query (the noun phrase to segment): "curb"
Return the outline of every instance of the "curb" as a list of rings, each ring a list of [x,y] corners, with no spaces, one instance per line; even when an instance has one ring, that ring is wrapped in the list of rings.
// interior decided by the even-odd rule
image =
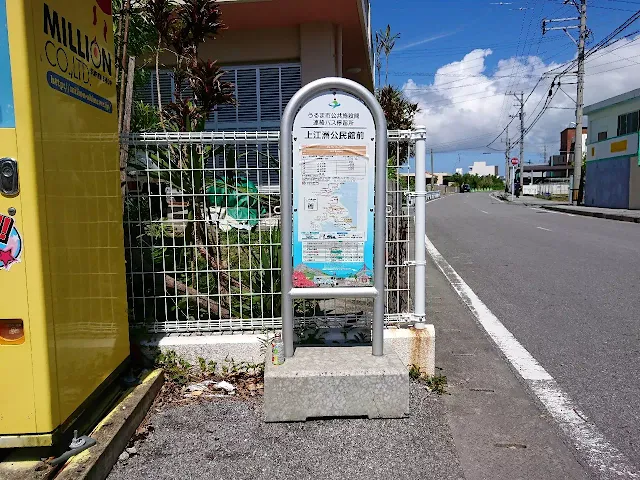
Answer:
[[[545,209],[552,211],[559,211],[559,212],[577,215],[593,217],[626,222],[635,223],[640,223],[640,217],[635,217],[624,215],[612,213],[587,211],[575,209],[566,208],[555,206],[547,206],[543,205],[539,207]]]
[[[73,457],[65,464],[61,472],[56,476],[56,480],[76,480],[81,479],[102,480],[106,479],[121,453],[145,417],[164,382],[164,377],[162,369],[156,369],[148,374],[123,400],[116,405],[94,430],[90,436],[96,440],[97,444]]]

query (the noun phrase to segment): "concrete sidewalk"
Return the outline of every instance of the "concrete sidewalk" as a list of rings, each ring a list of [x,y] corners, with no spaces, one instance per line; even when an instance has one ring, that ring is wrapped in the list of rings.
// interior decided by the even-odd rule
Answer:
[[[548,210],[577,215],[594,217],[620,221],[640,223],[640,210],[615,209],[581,206],[550,204],[544,204],[539,207]]]
[[[149,420],[154,429],[145,440],[136,444],[137,454],[115,465],[108,480],[152,479],[282,480],[319,479],[413,479],[456,480],[464,478],[447,423],[447,417],[443,398],[427,391],[422,384],[412,383],[410,390],[410,417],[398,420],[333,419],[292,423],[264,423],[262,398],[243,400],[230,397],[165,408],[152,414]]]
[[[146,439],[136,444],[137,454],[115,466],[109,478],[113,480],[136,478],[286,479],[313,478],[344,479],[368,479],[372,478],[498,480],[529,479],[585,479],[589,477],[576,459],[573,449],[564,443],[551,419],[544,413],[504,360],[499,351],[482,330],[436,266],[429,259],[427,292],[429,320],[436,325],[438,340],[436,367],[448,380],[448,394],[439,396],[426,390],[423,384],[411,383],[409,417],[399,420],[334,419],[296,423],[264,424],[261,398],[242,400],[231,397],[162,408],[153,412],[149,419],[154,428]]]
[[[427,279],[428,317],[435,327],[437,336],[436,363],[447,377],[449,394],[444,397],[450,428],[456,448],[457,456],[463,469],[466,480],[540,480],[588,479],[589,475],[579,463],[574,449],[566,444],[551,416],[542,409],[518,376],[513,372],[494,343],[481,328],[445,278],[429,257]]]
[[[576,215],[594,217],[620,221],[640,223],[640,210],[616,209],[582,206],[569,205],[565,203],[528,196],[522,196],[519,198],[506,195],[502,199],[511,203],[542,208],[549,210]]]
[[[497,193],[491,195],[501,200],[515,204],[519,204],[527,206],[557,205],[563,205],[562,203],[550,200],[529,196],[519,196],[521,197],[512,196],[503,192]]]

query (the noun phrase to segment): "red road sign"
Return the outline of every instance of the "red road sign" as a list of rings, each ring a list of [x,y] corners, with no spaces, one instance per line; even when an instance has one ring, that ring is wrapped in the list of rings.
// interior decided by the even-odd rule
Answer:
[[[513,164],[514,166],[519,164],[519,159],[515,157],[511,159],[512,166]]]

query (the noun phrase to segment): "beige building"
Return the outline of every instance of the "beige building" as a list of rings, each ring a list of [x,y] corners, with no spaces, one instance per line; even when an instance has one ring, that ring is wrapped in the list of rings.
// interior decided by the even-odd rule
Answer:
[[[373,60],[369,0],[326,0],[319,2],[292,0],[220,0],[222,20],[226,27],[217,38],[200,47],[201,57],[217,60],[226,72],[224,79],[236,85],[236,105],[218,107],[206,125],[208,130],[278,130],[282,112],[290,98],[301,86],[319,78],[334,76],[350,78],[373,90]],[[174,80],[168,70],[160,73],[161,95],[163,101],[171,101]],[[138,95],[141,99],[152,102],[156,99],[154,73],[148,84]],[[168,54],[161,57],[162,64],[169,67],[175,60]]]
[[[444,178],[449,176],[452,174],[440,172],[436,172],[432,174],[429,172],[425,172],[425,176],[427,185],[431,185],[432,177],[435,185],[444,185]],[[415,177],[415,172],[407,173],[402,172],[397,175],[407,177]]]

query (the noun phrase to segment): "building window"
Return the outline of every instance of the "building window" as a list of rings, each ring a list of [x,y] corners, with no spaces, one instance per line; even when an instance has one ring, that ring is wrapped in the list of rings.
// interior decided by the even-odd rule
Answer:
[[[618,126],[617,135],[619,136],[637,132],[639,131],[639,111],[632,112],[618,116]]]
[[[599,132],[597,137],[597,141],[602,141],[607,140],[608,135],[606,131],[602,132]]]
[[[234,84],[234,97],[236,101],[234,105],[219,105],[210,113],[204,128],[209,131],[279,131],[282,114],[291,98],[301,87],[301,63],[288,63],[251,66],[221,67],[225,72],[222,79]],[[279,158],[278,141],[266,144],[243,146],[236,159],[236,169],[266,192],[279,189]],[[167,70],[162,70],[159,75],[161,100],[163,105],[171,103],[175,89],[173,74]],[[136,90],[136,99],[152,104],[157,105],[156,71],[152,71],[149,80],[143,87]],[[206,168],[222,172],[228,164],[228,158],[224,149],[206,163]],[[190,91],[186,87],[183,92],[188,96]]]
[[[206,129],[210,131],[256,131],[279,130],[281,115],[290,99],[301,87],[301,67],[299,63],[269,65],[222,67],[225,72],[222,79],[234,84],[234,97],[237,102],[233,105],[220,105],[212,111],[206,123]],[[162,104],[165,105],[173,101],[175,86],[172,73],[166,69],[159,72],[160,82],[160,92]],[[156,71],[152,71],[149,79],[142,88],[136,89],[136,98],[150,104],[157,105]],[[184,92],[189,95],[187,87]]]

